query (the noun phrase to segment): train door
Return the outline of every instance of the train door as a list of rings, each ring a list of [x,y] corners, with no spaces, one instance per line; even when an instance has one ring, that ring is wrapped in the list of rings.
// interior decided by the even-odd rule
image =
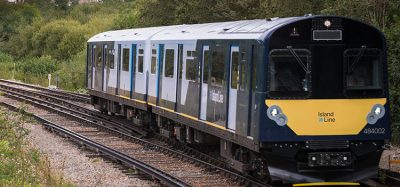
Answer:
[[[178,70],[177,87],[177,97],[176,101],[177,107],[177,111],[197,118],[199,115],[199,106],[200,108],[199,101],[200,90],[199,73],[199,66],[198,57],[196,49],[196,44],[195,46],[192,42],[188,42],[183,45],[178,45],[178,58],[177,63],[179,67],[175,68]]]
[[[210,78],[208,82],[208,91],[206,117],[207,121],[208,121],[225,128],[227,127],[227,104],[230,100],[227,100],[229,81],[226,80],[230,77],[227,77],[227,71],[229,71],[229,50],[226,45],[217,42],[210,47],[211,54],[210,73]]]
[[[120,78],[119,85],[119,92],[118,90],[119,95],[126,97],[130,97],[131,79],[130,65],[131,59],[131,51],[130,47],[132,47],[128,44],[123,44],[122,47],[122,51],[120,65],[119,74]]]
[[[135,66],[137,65],[135,65],[137,61],[136,60],[136,44],[132,44],[131,52],[130,65],[130,77],[131,81],[130,88],[130,98],[133,98],[133,94],[135,91]]]
[[[176,98],[176,103],[175,110],[179,112],[181,112],[183,111],[181,105],[182,91],[183,75],[183,46],[184,45],[180,44],[178,46],[178,53],[177,68],[176,66],[177,72],[177,81]]]
[[[237,83],[238,81],[237,90],[237,100],[236,107],[237,105],[236,112],[237,116],[236,117],[236,133],[245,137],[249,135],[249,113],[251,109],[251,103],[249,86],[250,84],[250,80],[249,75],[252,75],[248,72],[250,69],[250,65],[251,59],[249,54],[251,54],[249,50],[245,51],[251,46],[247,47],[240,47],[239,52],[240,55],[239,60],[239,67],[238,71],[239,73]]]
[[[110,94],[115,94],[117,71],[116,73],[115,62],[115,52],[114,45],[109,45],[110,46],[107,46],[106,56],[107,54],[106,61],[106,70],[107,68],[105,83],[106,88],[105,88],[107,93]]]
[[[200,119],[202,120],[206,120],[207,108],[208,90],[209,70],[210,60],[209,47],[208,45],[204,45],[202,51],[202,61],[201,70],[202,74],[201,81],[201,93],[200,112]]]
[[[92,73],[93,61],[92,63],[93,55],[93,50],[94,52],[93,47],[94,45],[93,44],[89,44],[88,46],[87,44],[87,65],[86,69],[87,75],[87,84],[86,84],[88,89],[91,89],[92,87]]]
[[[232,130],[236,130],[236,122],[237,102],[237,94],[239,83],[239,54],[239,47],[237,46],[231,46],[230,55],[230,69],[229,90],[229,98],[228,107],[229,105],[228,114],[228,129]]]
[[[161,81],[159,81],[161,90],[159,90],[159,95],[161,99],[159,105],[170,109],[174,109],[175,108],[176,98],[176,77],[177,72],[175,67],[177,66],[177,45],[167,44],[165,46],[164,53],[163,64],[162,68],[159,68],[163,71],[160,73]]]
[[[144,57],[144,52],[145,54],[144,48],[142,44],[138,44],[137,46],[136,44],[136,53],[134,54],[134,58],[136,58],[135,66],[134,71],[135,72],[134,76],[134,80],[135,82],[133,86],[133,90],[135,91],[133,94],[133,98],[136,99],[145,100],[144,96],[146,93],[146,85],[147,74],[145,70]]]
[[[103,79],[102,91],[105,92],[106,92],[107,84],[109,76],[109,66],[106,64],[108,64],[107,60],[108,62],[108,45],[104,45],[103,50],[103,59],[104,57],[103,64],[103,77],[102,81]]]
[[[102,91],[103,81],[102,82],[103,78],[103,45],[101,44],[97,44],[94,48],[95,58],[94,58],[93,77],[93,89],[97,91]]]
[[[163,45],[161,44],[157,46],[155,45],[157,44],[152,44],[151,51],[150,70],[149,74],[148,93],[148,102],[155,105],[157,104],[159,94],[161,93],[160,86],[162,86],[160,82],[160,78],[159,73],[160,75],[161,69],[160,68],[162,63],[160,63],[163,50]]]
[[[116,93],[114,94],[118,95],[120,94],[119,91],[120,81],[121,75],[120,77],[121,65],[121,55],[122,53],[121,48],[121,44],[118,44],[118,53],[117,68],[117,75],[116,84],[117,82],[116,87]]]
[[[91,75],[91,80],[92,78],[91,84],[91,88],[93,89],[95,88],[94,83],[95,85],[95,72],[96,56],[96,49],[97,45],[95,43],[92,48],[92,54],[91,65],[92,63],[91,70],[92,74]]]

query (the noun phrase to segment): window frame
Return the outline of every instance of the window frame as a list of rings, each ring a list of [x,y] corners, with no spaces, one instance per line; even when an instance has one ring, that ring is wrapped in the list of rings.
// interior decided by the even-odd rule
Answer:
[[[111,48],[107,49],[107,54],[108,52],[107,58],[108,68],[111,69],[115,69],[115,50],[114,48]]]
[[[192,50],[189,49],[185,50],[184,50],[186,54],[185,63],[185,74],[186,80],[192,81],[196,81],[198,79],[199,75],[198,76],[199,72],[198,65],[197,54],[196,50]],[[191,70],[188,68],[193,68],[193,66],[196,70],[196,71]],[[191,77],[194,75],[196,77]],[[194,73],[194,74],[191,73],[195,72]],[[190,64],[192,65],[187,65]]]
[[[94,47],[95,51],[94,49],[95,53],[95,68],[102,68],[103,58],[103,48],[101,44],[96,45],[98,44],[96,44]]]
[[[204,45],[202,51],[203,70],[203,74],[202,83],[207,84],[209,84],[210,83],[209,76],[211,73],[209,72],[211,64],[211,58],[210,60],[211,51],[208,45]]]
[[[228,86],[226,82],[226,64],[227,62],[226,61],[227,55],[231,55],[224,50],[227,50],[223,47],[222,46],[214,48],[213,49],[211,53],[211,64],[210,81],[211,85],[215,86],[220,87]],[[215,57],[220,57],[221,59],[216,60],[217,58]],[[221,78],[218,80],[217,82],[217,78]]]
[[[248,66],[246,57],[247,53],[244,51],[238,51],[240,52],[239,63],[239,90],[241,91],[245,91],[247,88],[247,72]]]
[[[378,65],[378,82],[378,86],[356,86],[350,87],[349,88],[348,83],[349,63],[350,63],[348,59],[349,56],[357,56],[357,53],[354,53],[354,55],[348,55],[348,53],[353,52],[357,52],[363,48],[347,48],[343,53],[343,83],[344,93],[346,97],[361,97],[365,96],[369,97],[378,96],[383,96],[384,94],[384,76],[383,53],[381,49],[377,48],[365,48],[364,55],[363,53],[361,57],[360,58],[367,56],[378,56],[379,61],[377,65]],[[377,52],[377,55],[366,55],[366,51],[370,51]],[[363,94],[360,93],[363,92]],[[361,62],[356,62],[359,63]],[[370,92],[368,93],[365,92]]]
[[[136,71],[138,73],[143,73],[144,71],[144,54],[145,52],[143,48],[138,47],[137,50],[137,63],[138,61]]]
[[[165,48],[164,63],[164,67],[163,76],[169,78],[174,78],[175,66],[175,49],[173,48]],[[167,58],[169,57],[170,54],[168,53],[172,51],[172,60]],[[171,66],[172,64],[172,68]],[[169,61],[170,60],[172,61]]]
[[[131,59],[130,49],[129,47],[126,47],[122,48],[122,58],[121,71],[129,72],[130,70],[129,65],[130,67],[130,57]],[[127,50],[127,54],[126,52]],[[127,60],[126,58],[127,56]]]
[[[230,89],[235,89],[239,90],[240,84],[240,64],[241,59],[239,58],[241,57],[240,55],[239,46],[231,46],[230,59]],[[238,55],[236,56],[236,60],[238,61],[234,62],[234,54]],[[237,73],[235,78],[234,73],[235,69]],[[235,82],[235,86],[234,84]],[[234,64],[235,63],[237,64]]]
[[[303,52],[305,53],[300,55],[296,54],[301,58],[305,56],[307,60],[306,63],[306,67],[309,72],[305,72],[305,78],[307,82],[307,90],[299,91],[271,91],[271,82],[272,77],[271,66],[273,61],[272,58],[274,57],[274,53],[279,52],[286,52],[290,53],[290,51],[287,47],[282,49],[271,49],[268,55],[267,71],[268,75],[267,82],[267,93],[270,98],[279,99],[284,99],[293,98],[297,99],[306,98],[311,98],[312,88],[312,54],[310,50],[305,48],[293,48],[292,50],[297,53],[298,52]],[[282,57],[284,56],[291,57],[295,60],[297,59],[291,54],[286,54],[288,55],[278,55]]]
[[[153,75],[157,73],[157,55],[158,49],[156,48],[152,48],[151,51],[151,59],[150,70],[150,74],[154,74]]]

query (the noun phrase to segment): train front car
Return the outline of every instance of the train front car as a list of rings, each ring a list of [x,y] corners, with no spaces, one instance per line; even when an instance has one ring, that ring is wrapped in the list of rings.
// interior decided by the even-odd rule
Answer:
[[[266,96],[260,126],[260,142],[262,142],[262,153],[266,157],[271,175],[280,177],[290,181],[359,181],[377,174],[377,169],[383,145],[390,139],[390,128],[385,38],[381,32],[371,26],[348,18],[335,17],[312,16],[308,18],[298,20],[280,27],[266,36],[265,46],[266,52],[265,83]]]

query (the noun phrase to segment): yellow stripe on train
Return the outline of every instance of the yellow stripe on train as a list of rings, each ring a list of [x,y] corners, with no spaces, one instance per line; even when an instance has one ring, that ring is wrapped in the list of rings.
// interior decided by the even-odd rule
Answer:
[[[360,186],[360,183],[348,182],[317,182],[313,183],[305,183],[293,184],[293,187],[311,186]]]
[[[287,116],[288,120],[287,125],[291,129],[298,135],[304,136],[323,135],[357,135],[367,124],[367,116],[371,111],[372,107],[376,104],[384,105],[386,102],[386,98],[376,98],[374,99],[319,99],[297,100],[266,100],[265,102],[268,107],[275,105],[281,108],[282,112]]]

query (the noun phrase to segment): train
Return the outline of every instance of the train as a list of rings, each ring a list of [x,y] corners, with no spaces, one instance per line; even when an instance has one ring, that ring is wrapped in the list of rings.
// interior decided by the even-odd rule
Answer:
[[[382,32],[370,25],[350,18],[337,16],[304,15],[296,17],[247,20],[211,23],[175,25],[110,31],[100,33],[90,38],[87,43],[87,60],[86,77],[87,89],[95,108],[111,115],[119,115],[131,121],[133,125],[189,145],[216,148],[220,156],[235,170],[258,178],[267,182],[276,179],[282,179],[287,182],[362,181],[377,175],[378,164],[382,152],[391,137],[387,65],[386,40]]]

